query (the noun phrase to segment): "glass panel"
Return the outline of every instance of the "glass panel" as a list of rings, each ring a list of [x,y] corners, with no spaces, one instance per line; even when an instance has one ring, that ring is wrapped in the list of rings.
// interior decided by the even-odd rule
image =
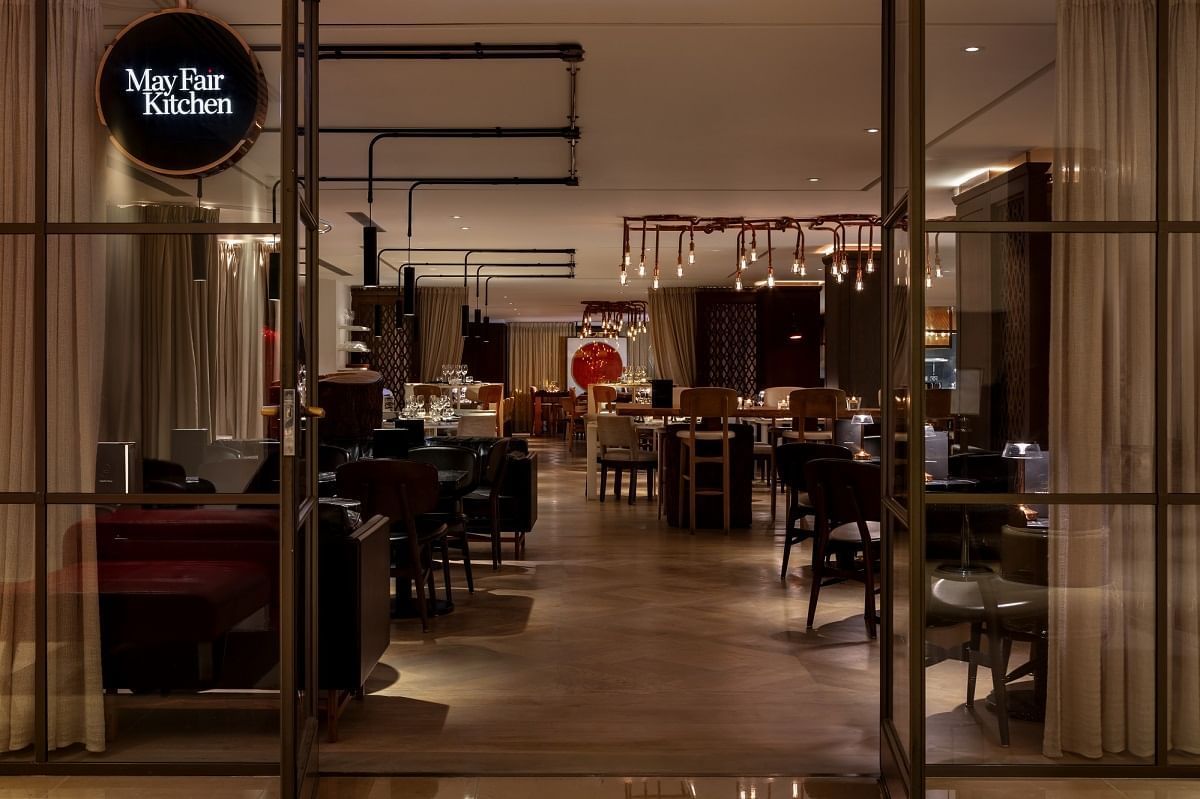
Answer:
[[[37,95],[35,40],[35,5],[31,3],[8,3],[0,14],[0,39],[5,45],[0,51],[0,75],[4,75],[0,87],[0,157],[4,166],[3,178],[0,182],[0,222],[32,222],[36,218],[35,203],[35,99]]]
[[[888,601],[884,604],[891,616],[892,631],[890,643],[891,695],[891,717],[904,751],[911,752],[910,724],[913,711],[910,689],[913,639],[910,620],[911,604],[910,586],[912,559],[911,533],[908,527],[891,513],[885,513],[889,516],[891,565]]]
[[[52,579],[50,626],[51,719],[59,719],[51,731],[52,757],[59,760],[140,762],[277,761],[279,752],[278,653],[279,627],[278,595],[279,518],[276,509],[237,509],[225,507],[50,506],[48,520],[48,566]]]
[[[908,0],[893,0],[893,11],[895,18],[895,43],[893,81],[894,93],[892,165],[893,197],[889,199],[889,205],[895,205],[908,192],[910,183],[909,156],[909,94],[908,90],[909,72],[908,50],[910,30],[908,22]]]
[[[1193,234],[1173,234],[1169,241],[1168,289],[1165,298],[1167,307],[1169,359],[1167,365],[1167,380],[1169,432],[1168,450],[1170,490],[1174,492],[1200,492],[1200,336],[1197,329],[1196,308],[1200,306],[1200,236]]]
[[[1064,220],[1147,220],[1155,218],[1155,3],[1031,2],[993,3],[986,0],[930,0],[926,14],[926,210],[929,218]],[[1037,174],[1040,193],[1021,208],[1002,200],[1008,170],[1019,164]],[[1195,92],[1193,60],[1186,90]],[[992,202],[978,202],[992,190],[999,190]],[[1194,60],[1194,46],[1186,57]]]
[[[1171,762],[1192,765],[1200,764],[1200,625],[1200,506],[1170,507],[1169,514],[1168,562],[1168,657],[1169,669],[1167,705],[1169,709],[1168,749]]]
[[[888,282],[890,324],[888,353],[890,400],[893,410],[890,420],[891,429],[885,431],[885,437],[893,451],[893,469],[887,478],[890,482],[888,494],[902,502],[907,502],[908,488],[908,438],[911,427],[911,385],[909,356],[911,337],[909,321],[909,293],[911,262],[908,231],[896,229],[889,232],[892,239],[890,275]]]
[[[1139,763],[1152,761],[1154,751],[1154,624],[1155,572],[1153,510],[1150,506],[1042,506],[1032,519],[1018,506],[929,506],[925,565],[929,578],[926,643],[927,762],[933,763]],[[1002,701],[1007,707],[1007,732],[997,709]],[[971,706],[972,676],[977,677]],[[965,565],[959,553],[970,553]]]
[[[246,237],[179,236],[86,236],[49,238],[49,265],[49,484],[52,491],[126,493],[143,488],[148,492],[276,492],[278,465],[275,426],[261,415],[264,399],[272,394],[266,367],[272,332],[267,328],[267,243]]]
[[[101,56],[125,26],[147,14],[161,10],[163,4],[147,0],[103,0],[98,4],[66,4],[54,11],[59,16],[50,26],[49,59],[51,65],[48,116],[49,221],[140,221],[140,207],[145,204],[176,203],[196,207],[198,188],[196,178],[178,178],[140,166],[120,150],[97,116],[96,79]],[[231,167],[204,179],[202,189],[204,205],[213,207],[200,217],[219,216],[219,222],[270,222],[273,188],[279,173],[279,53],[257,53],[269,91],[261,135],[246,154]],[[153,119],[143,124],[150,140],[184,127],[212,131],[214,116],[195,113],[166,114],[164,102],[226,96],[199,88],[196,94],[178,84],[173,89],[152,98],[156,112],[145,112],[135,120]],[[279,43],[280,3],[258,3],[241,6],[232,29],[258,43]],[[166,77],[178,77],[177,67],[158,58]],[[226,84],[251,85],[243,75],[227,76]],[[185,220],[191,222],[194,209]]]
[[[32,491],[36,489],[35,474],[36,431],[34,408],[35,396],[34,335],[34,259],[35,239],[31,236],[0,236],[0,343],[0,420],[0,491]]]
[[[1188,2],[1170,2],[1169,49],[1170,53],[1168,110],[1169,116],[1169,143],[1168,182],[1170,219],[1193,221],[1200,219],[1200,185],[1196,177],[1200,162],[1200,98],[1196,95],[1200,90],[1196,77],[1198,68],[1197,59],[1200,52],[1200,8]]]
[[[4,622],[0,627],[0,649],[4,654],[0,667],[0,716],[4,721],[4,746],[0,748],[0,765],[17,760],[33,760],[35,699],[34,632],[36,620],[35,565],[36,519],[34,506],[0,505],[0,549],[3,553],[0,568],[0,607],[3,611]]]
[[[926,383],[927,490],[941,492],[1147,492],[1153,490],[1154,394],[1154,244],[1152,235],[1062,234],[942,234],[927,250]]]

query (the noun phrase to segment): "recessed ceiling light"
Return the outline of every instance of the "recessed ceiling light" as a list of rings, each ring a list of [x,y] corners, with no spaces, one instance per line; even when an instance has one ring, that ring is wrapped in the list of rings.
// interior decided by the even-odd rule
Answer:
[[[460,215],[453,215],[451,218],[455,220],[458,220],[462,218]]]
[[[967,53],[977,53],[982,51],[983,49],[981,46],[971,45],[963,48],[963,51]]]
[[[879,133],[881,129],[873,127],[865,128],[865,133],[873,135]]]
[[[471,229],[469,226],[464,226],[460,227],[460,230],[467,231]]]
[[[813,182],[813,183],[821,181],[819,177],[810,177],[809,179],[808,177],[808,182]]]

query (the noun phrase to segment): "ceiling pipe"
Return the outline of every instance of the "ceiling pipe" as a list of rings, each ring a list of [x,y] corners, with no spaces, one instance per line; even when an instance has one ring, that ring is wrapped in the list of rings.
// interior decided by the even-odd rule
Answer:
[[[579,43],[537,44],[484,44],[480,43],[428,45],[410,44],[327,44],[318,45],[318,60],[561,60],[569,63],[580,62],[584,59],[585,51]],[[251,49],[256,52],[281,52],[281,44],[252,44]],[[303,45],[296,45],[296,53],[302,56],[304,51]]]
[[[580,128],[571,126],[561,127],[418,127],[405,128],[372,126],[359,127],[319,127],[317,133],[323,135],[362,135],[385,134],[390,138],[460,138],[483,139],[508,138],[578,140],[581,136]],[[276,127],[262,129],[262,133],[280,133],[280,129]],[[297,130],[299,135],[305,135],[305,129],[302,127]]]
[[[377,256],[382,260],[382,256],[387,253],[399,252],[406,253],[451,253],[486,254],[490,255],[499,254],[510,254],[532,255],[555,254],[575,256],[576,248],[559,248],[555,249],[533,248],[449,248],[415,247],[411,248],[397,247],[380,249]],[[447,265],[458,265],[455,263]]]

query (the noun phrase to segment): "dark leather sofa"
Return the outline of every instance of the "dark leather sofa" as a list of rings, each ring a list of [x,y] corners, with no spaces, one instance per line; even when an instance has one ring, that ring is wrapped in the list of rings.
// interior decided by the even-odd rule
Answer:
[[[104,686],[108,690],[154,691],[269,688],[278,659],[278,514],[270,509],[122,508],[96,519],[97,563]],[[350,696],[360,696],[363,684],[388,646],[390,601],[388,521],[379,515],[355,526],[321,510],[319,526],[320,596],[319,688],[328,695],[329,735],[336,737],[337,716]],[[67,535],[79,535],[78,525]]]
[[[525,535],[532,531],[538,517],[538,495],[537,454],[529,452],[528,441],[523,438],[510,438],[508,459],[504,473],[500,502],[502,532],[511,534],[502,541],[514,543],[517,558],[524,557]],[[481,490],[491,488],[487,473],[488,457],[493,446],[502,439],[487,437],[439,437],[430,441],[439,445],[462,446],[476,451],[478,468],[477,484]],[[482,532],[480,528],[472,527],[472,533]]]

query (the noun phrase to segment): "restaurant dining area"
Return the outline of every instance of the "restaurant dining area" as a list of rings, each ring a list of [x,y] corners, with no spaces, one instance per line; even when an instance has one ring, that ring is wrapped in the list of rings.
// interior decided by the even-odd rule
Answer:
[[[1200,0],[746,0],[740,3],[231,0],[0,0],[0,581],[0,796],[195,796],[503,799],[507,797],[928,799],[1188,797],[1200,791],[1200,434]]]

